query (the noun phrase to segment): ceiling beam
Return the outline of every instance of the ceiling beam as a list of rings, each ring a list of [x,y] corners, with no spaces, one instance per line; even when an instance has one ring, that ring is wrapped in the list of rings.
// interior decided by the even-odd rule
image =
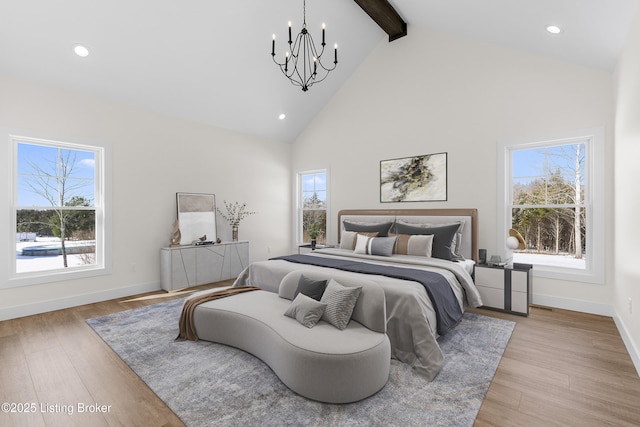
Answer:
[[[354,0],[389,36],[389,42],[407,35],[407,25],[394,8],[387,0]]]

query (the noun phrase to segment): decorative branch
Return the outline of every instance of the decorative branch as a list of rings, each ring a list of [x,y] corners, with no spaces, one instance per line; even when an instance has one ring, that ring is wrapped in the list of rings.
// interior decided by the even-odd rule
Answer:
[[[257,212],[250,211],[246,211],[246,203],[240,204],[239,202],[229,203],[224,199],[224,203],[226,210],[226,214],[216,207],[217,212],[232,226],[238,226],[242,220],[248,216],[255,214]]]

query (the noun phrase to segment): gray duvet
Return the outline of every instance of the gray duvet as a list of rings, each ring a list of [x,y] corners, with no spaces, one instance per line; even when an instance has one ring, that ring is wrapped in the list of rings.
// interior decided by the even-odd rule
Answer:
[[[391,342],[392,357],[413,367],[416,372],[430,381],[437,375],[444,361],[443,355],[437,341],[438,336],[435,311],[423,285],[413,281],[367,274],[367,278],[381,285],[385,291],[387,318],[387,333]],[[388,257],[355,254],[351,251],[339,249],[323,249],[312,252],[312,256],[346,259],[356,258],[360,261],[371,263],[431,271],[441,274],[449,283],[462,311],[466,306],[475,307],[482,305],[482,301],[470,275],[460,263],[433,258],[399,255]],[[240,274],[233,286],[256,286],[269,291],[277,293],[281,279],[289,272],[295,270],[322,270],[333,276],[362,274],[334,270],[323,267],[294,263],[283,260],[267,260],[253,263]]]

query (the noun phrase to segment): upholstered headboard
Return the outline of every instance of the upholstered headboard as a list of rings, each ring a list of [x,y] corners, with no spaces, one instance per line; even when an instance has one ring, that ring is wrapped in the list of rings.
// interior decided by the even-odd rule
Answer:
[[[478,260],[478,216],[477,209],[368,209],[366,210],[342,210],[338,212],[338,241],[340,241],[341,234],[344,229],[343,221],[346,220],[356,222],[371,223],[402,222],[413,224],[426,224],[439,225],[450,224],[456,222],[464,222],[460,252],[467,259],[472,259],[477,262]]]

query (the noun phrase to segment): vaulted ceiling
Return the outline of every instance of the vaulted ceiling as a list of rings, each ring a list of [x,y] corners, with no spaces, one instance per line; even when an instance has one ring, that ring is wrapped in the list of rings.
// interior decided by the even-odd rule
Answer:
[[[327,79],[304,92],[289,83],[273,62],[270,54],[272,33],[278,38],[277,52],[283,52],[288,20],[293,21],[294,32],[299,31],[302,22],[302,1],[298,0],[187,0],[113,0],[107,1],[85,0],[0,0],[0,73],[97,96],[183,118],[281,141],[292,142],[375,47],[389,41],[389,36],[363,9],[363,3],[377,3],[381,0],[307,0],[307,27],[315,39],[320,37],[322,22],[326,23],[327,44],[339,44],[340,63]],[[390,4],[407,26],[409,38],[412,28],[421,27],[455,34],[605,70],[613,70],[639,0],[389,0]],[[90,55],[84,59],[74,56],[72,48],[77,43],[89,47]],[[550,36],[544,28],[552,23],[565,29],[559,37]],[[277,119],[282,112],[287,119]]]

